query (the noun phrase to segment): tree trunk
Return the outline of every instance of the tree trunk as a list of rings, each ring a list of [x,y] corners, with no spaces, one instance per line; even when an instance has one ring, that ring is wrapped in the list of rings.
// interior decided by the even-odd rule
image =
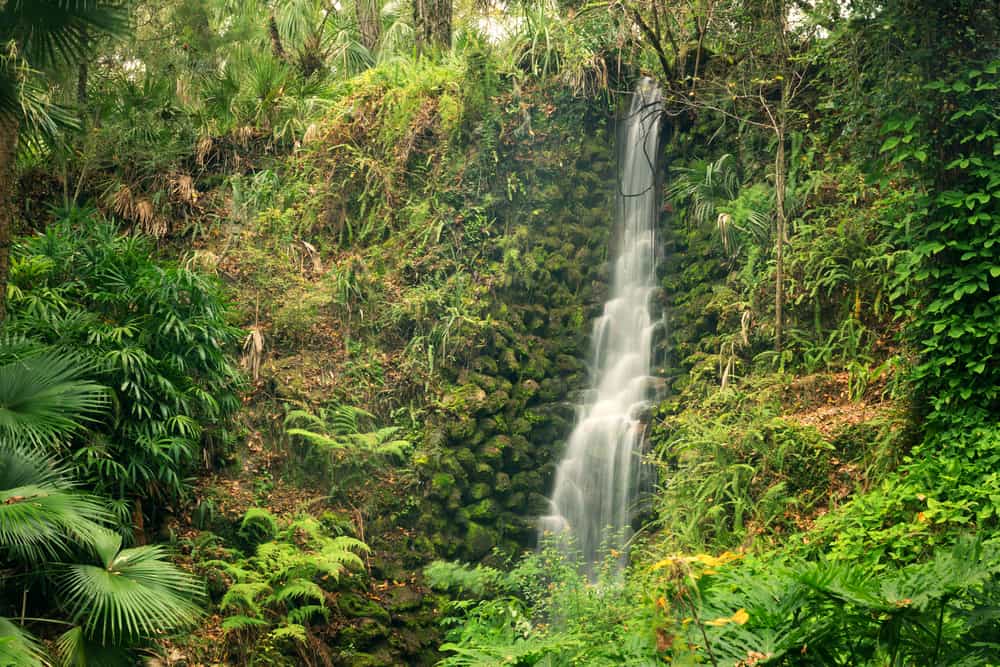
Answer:
[[[268,31],[271,43],[272,51],[274,56],[283,61],[287,61],[287,55],[284,48],[279,31],[274,13],[269,14],[268,23]]]
[[[779,121],[776,129],[777,139],[777,147],[775,161],[776,210],[777,214],[776,255],[775,300],[775,350],[780,356],[782,349],[782,339],[784,294],[783,283],[784,276],[783,257],[783,249],[785,241],[787,223],[785,205],[785,187],[786,175],[785,152],[785,124],[783,110],[779,110]]]
[[[15,172],[15,160],[19,129],[19,121],[10,118],[0,120],[0,325],[5,321],[7,312],[7,289],[10,265],[10,254],[15,214],[14,199],[16,183]]]
[[[422,53],[425,49],[435,47],[448,50],[451,43],[452,0],[414,0],[413,8],[418,48]]]
[[[380,37],[379,4],[378,0],[355,0],[355,13],[361,40],[361,42],[369,52],[373,53]]]
[[[82,51],[83,55],[79,62],[77,76],[77,103],[80,109],[82,115],[83,108],[86,104],[88,99],[88,84],[89,72],[87,59],[90,55],[89,48],[89,35],[84,34],[82,41],[83,48]]]

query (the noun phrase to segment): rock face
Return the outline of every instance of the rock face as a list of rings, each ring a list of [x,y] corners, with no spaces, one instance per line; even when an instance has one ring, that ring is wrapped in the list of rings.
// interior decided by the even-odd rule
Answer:
[[[466,367],[451,369],[451,388],[437,405],[427,425],[418,466],[423,494],[418,530],[432,536],[436,552],[443,557],[476,560],[489,556],[495,547],[510,553],[533,544],[537,517],[545,511],[555,465],[573,422],[573,409],[567,395],[586,386],[587,325],[603,299],[602,268],[606,260],[610,214],[614,200],[613,139],[608,118],[593,118],[583,136],[554,121],[548,135],[512,143],[503,182],[517,181],[519,188],[494,208],[498,228],[508,230],[491,248],[490,269],[500,280],[491,287],[489,325],[477,339],[459,343],[477,350]]]

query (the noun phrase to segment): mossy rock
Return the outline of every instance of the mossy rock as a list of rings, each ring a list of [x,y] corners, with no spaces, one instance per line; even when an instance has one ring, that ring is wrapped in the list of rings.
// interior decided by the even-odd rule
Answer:
[[[478,482],[488,482],[492,480],[496,472],[490,464],[481,461],[476,464],[476,470],[471,476]]]
[[[493,491],[489,484],[484,482],[479,482],[472,485],[469,494],[472,499],[477,501],[489,497]]]
[[[524,511],[527,505],[527,495],[523,492],[515,492],[503,501],[503,507],[509,510],[516,511]]]
[[[498,389],[488,394],[486,400],[478,411],[483,414],[494,414],[502,411],[507,404],[510,398],[507,392]]]
[[[511,446],[512,442],[510,437],[503,435],[498,435],[489,439],[478,451],[480,458],[495,467],[503,460],[505,453]]]
[[[470,473],[475,470],[476,458],[474,453],[468,449],[462,448],[454,451],[454,458],[461,466],[466,473]]]
[[[501,433],[505,433],[507,429],[506,419],[501,415],[493,415],[480,419],[477,423],[477,432],[487,436],[492,436]]]
[[[472,368],[478,372],[486,375],[495,376],[499,371],[497,362],[491,357],[483,355],[475,358],[472,363]]]
[[[501,472],[497,474],[494,486],[494,490],[498,493],[502,494],[508,492],[511,488],[511,481],[510,477],[507,473]]]
[[[507,348],[502,350],[498,360],[499,370],[508,377],[513,379],[517,377],[521,369],[521,365],[514,350]]]
[[[475,522],[487,523],[495,520],[499,513],[499,507],[493,499],[489,498],[485,498],[467,509],[471,519]]]
[[[477,413],[481,411],[487,400],[487,393],[481,388],[473,384],[464,384],[453,390],[443,399],[442,404],[445,409],[456,414]]]
[[[537,395],[539,390],[539,383],[535,380],[529,378],[521,381],[513,388],[512,398],[526,402],[529,401]]]
[[[470,558],[476,560],[480,559],[487,555],[498,542],[498,536],[495,530],[474,522],[469,524],[464,542],[465,550]]]
[[[397,614],[419,608],[423,602],[425,596],[419,590],[409,585],[393,586],[387,591],[383,599],[383,603],[386,609],[392,614]]]
[[[533,426],[530,420],[524,417],[519,417],[510,423],[509,431],[512,435],[523,436],[527,436],[531,431]]]
[[[449,440],[457,440],[462,441],[468,439],[475,432],[476,426],[476,420],[468,413],[458,413],[453,415],[446,426],[446,430]]]
[[[388,611],[376,602],[355,593],[346,592],[339,595],[337,599],[337,608],[346,618],[365,619],[372,619],[386,625],[390,624],[390,616]]]
[[[456,510],[463,506],[462,497],[462,490],[458,488],[454,488],[450,493],[445,503],[445,507],[451,510]]]
[[[473,373],[468,375],[468,381],[483,389],[487,394],[487,395],[500,389],[500,383],[499,379],[493,376],[479,373]]]
[[[522,469],[529,468],[533,462],[533,453],[534,448],[530,442],[525,437],[518,435],[510,437],[510,445],[505,451],[505,461],[508,468],[516,471]]]
[[[430,492],[433,497],[444,499],[448,497],[457,484],[454,476],[448,473],[440,472],[434,475],[431,480]]]
[[[565,395],[567,391],[567,386],[565,382],[558,378],[550,378],[541,379],[539,386],[538,398],[543,401],[548,402],[555,402],[561,400]]]
[[[511,476],[511,487],[514,491],[526,493],[539,491],[542,487],[542,477],[536,470],[526,470],[516,473]]]
[[[386,626],[371,618],[361,618],[341,628],[338,634],[338,643],[342,645],[351,645],[362,648],[370,646],[389,637],[390,631]]]
[[[549,511],[550,503],[549,499],[544,495],[540,493],[527,493],[527,503],[525,509],[525,514],[538,516],[542,515]]]

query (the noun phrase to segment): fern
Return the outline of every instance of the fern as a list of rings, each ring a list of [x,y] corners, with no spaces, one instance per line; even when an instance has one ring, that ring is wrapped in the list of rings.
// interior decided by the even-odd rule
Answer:
[[[266,599],[266,603],[271,604],[286,604],[290,601],[294,601],[313,600],[320,603],[324,601],[325,597],[322,588],[310,580],[298,578],[300,579],[294,579],[278,589],[270,596]]]
[[[253,536],[265,539],[273,539],[276,535],[278,531],[278,526],[277,519],[268,511],[262,508],[249,508],[245,514],[240,527],[240,534],[246,536]]]
[[[269,625],[267,621],[263,619],[240,615],[227,617],[221,622],[221,628],[226,632],[237,632],[252,628],[258,628]]]
[[[285,617],[289,623],[305,625],[318,618],[325,621],[329,620],[330,614],[330,609],[323,605],[305,605],[289,610]]]
[[[270,591],[271,587],[266,582],[256,582],[254,583],[238,583],[230,586],[219,604],[220,611],[234,610],[251,612],[257,615],[261,614],[262,608],[258,600],[261,596]]]
[[[291,640],[303,643],[307,642],[307,632],[305,627],[301,625],[293,623],[287,623],[279,627],[269,633],[269,637],[273,640],[277,641],[284,640]]]

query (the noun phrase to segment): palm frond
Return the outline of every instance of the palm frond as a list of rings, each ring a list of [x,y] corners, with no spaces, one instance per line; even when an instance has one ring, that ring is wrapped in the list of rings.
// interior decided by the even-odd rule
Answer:
[[[42,447],[71,434],[96,417],[108,404],[107,389],[82,377],[91,369],[85,362],[72,356],[57,356],[53,354],[44,354],[6,363],[0,367],[0,436],[11,442],[25,443],[37,447]]]
[[[0,43],[15,39],[21,53],[31,64],[38,67],[69,63],[86,57],[90,36],[95,33],[116,35],[123,34],[127,27],[128,12],[123,3],[103,0],[10,0],[0,7]]]
[[[0,547],[10,551],[16,557],[36,562],[63,552],[71,542],[83,542],[108,515],[98,499],[74,491],[68,472],[41,453],[7,443],[0,443]]]
[[[203,596],[201,584],[192,576],[165,559],[166,551],[160,546],[144,546],[121,550],[121,535],[102,530],[94,539],[96,553],[101,565],[69,564],[59,582],[61,592],[73,618],[78,619],[87,635],[104,643],[151,636],[191,625],[203,613],[196,601]]]
[[[0,616],[0,665],[7,667],[48,667],[51,663],[46,656],[41,644],[29,633],[8,619]]]

